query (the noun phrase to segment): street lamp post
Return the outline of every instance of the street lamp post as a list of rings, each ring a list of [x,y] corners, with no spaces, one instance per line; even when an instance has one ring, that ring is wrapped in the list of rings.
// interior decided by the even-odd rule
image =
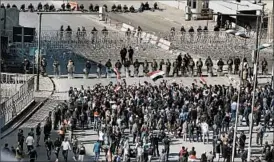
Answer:
[[[257,82],[257,78],[258,70],[257,70],[259,54],[259,34],[260,24],[261,24],[259,19],[261,18],[258,15],[257,20],[256,41],[256,45],[254,60],[254,72],[253,87],[252,102],[250,123],[249,132],[249,137],[248,150],[248,154],[247,161],[251,161],[251,151],[252,139],[253,123],[253,115],[255,104],[255,94]]]
[[[236,146],[237,133],[238,125],[238,117],[239,111],[240,101],[240,97],[242,84],[243,82],[242,83],[243,76],[244,62],[245,54],[245,50],[244,50],[244,54],[242,58],[241,69],[240,76],[239,87],[237,99],[236,115],[234,129],[233,143],[232,152],[232,162],[234,162],[235,158],[236,148],[235,150]],[[248,38],[245,38],[244,48],[245,48],[246,44],[246,39]]]
[[[273,0],[272,13],[272,62],[273,60],[272,65],[272,78],[271,76],[272,80],[272,84],[271,82],[272,86],[272,89],[274,89],[274,0]],[[273,136],[274,138],[274,134],[273,132]]]
[[[38,31],[38,47],[37,51],[38,49],[37,58],[37,73],[36,84],[37,82],[36,87],[36,91],[39,91],[39,85],[40,81],[39,74],[40,76],[40,71],[41,55],[41,30],[42,14],[40,13],[37,15],[39,16]]]

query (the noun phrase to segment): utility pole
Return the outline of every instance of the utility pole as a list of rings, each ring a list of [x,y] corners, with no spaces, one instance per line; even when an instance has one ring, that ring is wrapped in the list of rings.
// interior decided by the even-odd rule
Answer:
[[[260,19],[262,17],[258,16],[257,19],[256,40],[256,44],[254,59],[254,72],[253,83],[253,87],[252,102],[250,123],[249,131],[249,135],[248,152],[247,162],[251,161],[251,150],[252,140],[253,122],[253,115],[255,104],[255,95],[257,82],[257,78],[258,70],[257,70],[259,54],[259,32],[261,24]],[[261,12],[260,15],[262,14]]]
[[[272,85],[272,89],[274,89],[274,0],[273,0],[272,13],[272,30],[269,31],[273,32],[269,34],[272,34],[272,62],[273,60],[272,65],[272,78],[271,76],[272,80],[271,85]],[[273,139],[274,137],[274,132],[273,134]]]
[[[237,131],[238,125],[238,116],[239,112],[240,100],[241,90],[243,82],[242,81],[243,77],[244,61],[245,55],[245,51],[244,49],[244,54],[242,58],[241,69],[240,77],[239,86],[238,94],[237,99],[236,115],[234,129],[233,143],[233,147],[231,148],[236,148]],[[232,162],[234,162],[235,158],[235,155],[236,149],[232,149]],[[248,38],[245,38],[245,39],[244,47],[242,48],[246,48],[246,39]]]
[[[38,49],[37,58],[37,71],[36,86],[36,91],[39,91],[40,75],[40,71],[41,55],[41,30],[42,14],[40,13],[38,13],[39,18],[38,29],[38,47],[37,51]]]

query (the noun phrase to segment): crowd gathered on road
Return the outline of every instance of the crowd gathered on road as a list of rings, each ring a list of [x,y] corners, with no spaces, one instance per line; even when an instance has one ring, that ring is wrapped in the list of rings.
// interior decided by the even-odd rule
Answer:
[[[164,80],[159,85],[155,85],[147,82],[131,85],[127,84],[126,80],[121,80],[115,84],[111,82],[107,85],[97,84],[93,87],[71,87],[68,92],[68,100],[61,103],[53,112],[49,112],[48,116],[44,125],[39,124],[28,132],[24,132],[20,129],[18,133],[18,145],[10,148],[9,143],[5,144],[3,151],[8,154],[13,156],[20,160],[27,158],[32,162],[36,161],[38,155],[35,148],[44,142],[48,160],[55,159],[60,159],[60,161],[69,161],[68,155],[73,154],[72,158],[77,161],[83,161],[87,159],[85,146],[74,135],[75,130],[80,130],[93,129],[98,135],[98,141],[93,144],[94,161],[99,161],[100,155],[103,154],[106,162],[127,162],[135,159],[139,162],[147,162],[157,159],[161,162],[166,162],[171,158],[170,153],[173,138],[181,138],[185,141],[195,142],[201,142],[205,144],[213,143],[213,150],[206,150],[200,157],[196,157],[196,152],[195,147],[191,148],[183,143],[181,149],[177,150],[177,158],[179,162],[195,161],[208,162],[219,161],[222,159],[226,162],[231,161],[234,132],[233,126],[237,116],[239,125],[248,127],[252,121],[254,125],[257,145],[261,146],[263,158],[266,162],[272,162],[274,150],[270,143],[264,141],[264,135],[268,129],[273,126],[274,112],[273,108],[274,104],[273,94],[273,90],[270,85],[256,88],[254,92],[249,84],[239,90],[237,87],[221,85],[216,85],[205,82],[198,83],[195,80],[191,86],[185,86],[181,83],[175,82],[170,83]],[[236,156],[241,158],[243,162],[247,161],[246,137],[246,132],[243,131],[238,133],[236,140]],[[255,102],[252,114],[252,92],[255,93]],[[57,139],[52,139],[52,135],[54,131],[58,131],[59,135]],[[44,140],[40,142],[40,138],[42,133],[44,134]],[[263,159],[255,158],[254,162],[258,162]],[[163,149],[159,150],[159,145],[163,145]],[[255,120],[251,121],[251,114]],[[238,108],[238,116],[235,115]],[[63,157],[59,156],[60,151]],[[53,158],[51,153],[55,153]]]

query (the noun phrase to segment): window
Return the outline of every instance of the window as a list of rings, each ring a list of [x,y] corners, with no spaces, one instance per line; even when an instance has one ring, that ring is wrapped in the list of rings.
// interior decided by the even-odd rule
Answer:
[[[196,2],[197,4],[196,0],[193,0],[193,4],[192,8],[195,9],[196,9]]]

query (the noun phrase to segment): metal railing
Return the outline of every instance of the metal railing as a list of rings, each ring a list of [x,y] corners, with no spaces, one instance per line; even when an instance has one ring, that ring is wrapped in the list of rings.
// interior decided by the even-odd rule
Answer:
[[[4,116],[4,119],[2,119],[5,125],[13,119],[26,108],[27,105],[31,103],[32,100],[33,102],[34,97],[33,92],[34,94],[34,77],[30,77],[27,81],[25,81],[23,85],[19,88],[19,91],[12,96],[1,104],[0,109],[0,114]]]

